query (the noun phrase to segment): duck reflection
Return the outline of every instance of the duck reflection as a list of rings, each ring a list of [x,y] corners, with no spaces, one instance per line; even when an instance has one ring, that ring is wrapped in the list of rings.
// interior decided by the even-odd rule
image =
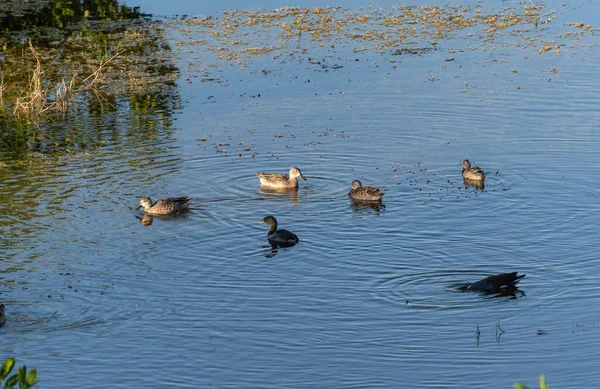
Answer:
[[[484,294],[488,295],[492,298],[496,298],[507,297],[510,299],[516,299],[521,297],[525,297],[526,295],[522,290],[516,287],[515,288],[511,288],[495,293],[484,293]]]
[[[269,245],[261,245],[262,250],[263,248],[263,253],[262,255],[267,258],[272,258],[276,256],[281,249],[287,248],[292,246],[295,244],[278,244],[273,242],[269,242]]]
[[[525,293],[516,286],[525,275],[518,275],[516,271],[511,273],[504,273],[487,277],[476,282],[459,285],[458,290],[462,292],[474,292],[490,296],[494,298],[499,297],[507,297],[516,298],[525,296]]]
[[[269,245],[264,245],[260,246],[264,249],[263,252],[263,256],[267,258],[272,258],[276,256],[278,252],[280,247],[276,244],[269,241]]]
[[[474,187],[479,190],[483,190],[485,187],[485,182],[482,180],[475,180],[464,178],[463,181],[465,185]]]
[[[356,212],[372,210],[379,214],[384,208],[385,210],[385,206],[382,202],[378,201],[368,201],[362,202],[352,201],[351,206],[354,212]]]
[[[154,220],[158,219],[164,222],[179,220],[183,218],[187,218],[193,213],[187,209],[176,215],[156,215],[144,214],[143,217],[135,214],[135,216],[139,221],[142,226],[148,226],[152,225]]]
[[[268,195],[281,196],[289,196],[291,206],[296,206],[300,204],[300,200],[298,194],[298,187],[284,188],[273,188],[261,186],[259,188],[259,193]]]
[[[142,217],[136,215],[135,217],[139,220],[141,225],[143,226],[147,226],[152,225],[153,221],[153,216],[148,214],[146,214]]]

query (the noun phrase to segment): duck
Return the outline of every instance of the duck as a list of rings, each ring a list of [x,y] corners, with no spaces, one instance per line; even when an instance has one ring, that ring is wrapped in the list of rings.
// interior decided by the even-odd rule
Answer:
[[[274,216],[265,216],[258,224],[265,224],[270,226],[270,229],[267,235],[268,240],[273,244],[280,245],[292,245],[298,243],[299,239],[295,233],[282,229],[277,229],[278,223]]]
[[[0,326],[4,325],[4,324],[6,321],[5,308],[3,304],[0,304]]]
[[[255,174],[259,177],[261,186],[276,188],[293,188],[298,187],[298,182],[297,177],[299,177],[306,181],[306,178],[302,174],[299,168],[293,166],[290,170],[288,175],[275,173],[266,173],[258,172]]]
[[[351,184],[351,189],[348,194],[351,199],[355,201],[381,201],[383,194],[378,188],[367,186],[363,186],[359,180],[354,180]]]
[[[464,179],[472,181],[483,181],[485,177],[484,171],[479,167],[471,167],[471,163],[467,158],[462,162],[463,166],[462,175]]]
[[[501,293],[505,293],[508,291],[515,291],[520,280],[526,276],[526,274],[518,275],[518,272],[512,272],[510,273],[503,273],[487,277],[474,283],[466,284],[459,287],[459,290],[464,291],[470,291],[490,294]]]
[[[184,210],[188,207],[192,200],[191,198],[185,197],[181,197],[161,199],[153,204],[151,198],[145,197],[140,200],[139,206],[136,209],[144,208],[144,213],[151,215],[164,215],[177,214]]]

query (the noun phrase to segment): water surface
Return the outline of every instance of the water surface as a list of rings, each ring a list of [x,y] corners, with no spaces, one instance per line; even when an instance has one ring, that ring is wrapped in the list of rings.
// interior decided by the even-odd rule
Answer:
[[[2,222],[0,292],[9,320],[0,330],[2,356],[16,355],[21,363],[37,368],[41,387],[368,387],[415,387],[419,388],[510,387],[518,380],[533,385],[543,373],[553,387],[582,387],[598,381],[598,314],[593,308],[600,298],[596,226],[600,220],[597,208],[600,92],[595,33],[574,41],[559,54],[508,45],[483,45],[477,39],[439,41],[439,48],[420,56],[340,49],[315,63],[308,53],[283,62],[270,55],[253,57],[242,66],[225,61],[212,68],[212,53],[197,46],[175,45],[184,38],[175,27],[169,32],[181,71],[177,93],[184,106],[167,105],[145,115],[122,115],[118,120],[95,123],[81,119],[81,128],[104,139],[104,146],[58,156],[32,152],[20,157],[2,156],[7,166],[1,169]],[[452,286],[509,270],[527,274],[520,285],[525,295],[514,299],[460,293]],[[176,217],[143,218],[135,209],[140,196],[162,197],[182,195],[195,198],[191,210]],[[547,34],[561,34],[569,21],[597,25],[598,4],[585,2],[575,4],[541,3],[558,15]],[[285,172],[297,165],[308,179],[294,192],[273,194],[260,190],[255,171]],[[257,223],[266,215],[275,215],[282,227],[295,232],[302,240],[295,247],[272,250],[266,239],[267,228]],[[354,178],[385,192],[382,207],[354,207],[346,195]],[[190,8],[189,14],[214,15],[215,7],[180,1],[171,8],[149,2],[145,11],[168,16]],[[484,191],[465,186],[460,175],[461,161],[467,157],[488,174]],[[448,50],[467,45],[478,49],[455,53],[451,62]],[[269,1],[255,6],[279,7]],[[160,113],[169,120],[152,121]]]

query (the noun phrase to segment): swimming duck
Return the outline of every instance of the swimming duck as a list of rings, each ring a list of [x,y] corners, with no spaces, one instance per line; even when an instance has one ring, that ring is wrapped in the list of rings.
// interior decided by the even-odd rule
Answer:
[[[462,175],[466,180],[479,181],[483,181],[485,176],[485,174],[483,170],[479,167],[471,167],[471,162],[467,159],[466,158],[463,162],[463,166]]]
[[[508,291],[513,291],[517,289],[517,285],[522,278],[526,275],[517,275],[517,272],[512,272],[510,273],[504,273],[487,277],[477,282],[463,285],[459,287],[459,290],[464,291],[471,291],[491,294],[498,293],[504,293]]]
[[[2,326],[6,321],[5,308],[3,304],[0,304],[0,326]]]
[[[287,188],[298,187],[298,182],[297,177],[299,177],[306,181],[306,178],[302,174],[300,170],[296,167],[292,167],[290,170],[288,175],[283,174],[271,173],[265,173],[257,172],[256,174],[260,180],[260,184],[264,186],[276,188]]]
[[[348,194],[351,199],[355,201],[381,201],[383,194],[378,188],[366,186],[364,188],[359,180],[354,180],[351,185],[351,189]]]
[[[272,216],[267,216],[261,220],[258,224],[265,224],[270,226],[270,229],[267,235],[268,240],[272,243],[279,245],[292,245],[298,242],[299,240],[296,234],[293,233],[284,229],[277,229],[278,224],[276,219]]]
[[[139,206],[136,209],[144,208],[144,212],[151,215],[164,215],[175,214],[179,213],[188,207],[192,200],[191,198],[186,197],[168,198],[159,200],[153,204],[151,198],[145,197],[140,200]]]

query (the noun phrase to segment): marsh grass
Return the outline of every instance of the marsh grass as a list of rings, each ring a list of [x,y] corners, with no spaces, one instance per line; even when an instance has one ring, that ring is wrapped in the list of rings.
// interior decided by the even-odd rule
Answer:
[[[109,63],[123,52],[118,51],[112,56],[101,59],[99,65],[86,77],[82,79],[74,70],[68,82],[63,79],[56,83],[45,77],[45,73],[40,55],[29,40],[29,51],[32,56],[34,66],[29,75],[28,81],[23,89],[15,95],[12,102],[4,96],[11,85],[3,77],[0,81],[0,109],[11,114],[20,119],[28,119],[35,123],[41,120],[46,120],[56,116],[64,116],[69,110],[82,92],[91,91],[102,104],[109,102],[104,97],[102,92],[95,86],[101,83],[106,83],[103,71]]]
[[[4,80],[4,75],[1,75],[0,78],[0,110],[2,110],[5,108],[3,96],[4,96],[4,92],[6,89],[8,85]]]
[[[33,38],[24,45],[14,44],[8,46],[3,55],[4,61],[0,63],[0,119],[11,124],[6,127],[11,129],[17,122],[38,127],[44,123],[77,117],[84,108],[98,112],[115,111],[119,101],[131,100],[134,96],[163,95],[172,93],[179,70],[175,67],[162,26],[148,22],[138,23],[124,21],[116,25],[100,23],[87,33],[74,34],[53,42],[39,43]]]

